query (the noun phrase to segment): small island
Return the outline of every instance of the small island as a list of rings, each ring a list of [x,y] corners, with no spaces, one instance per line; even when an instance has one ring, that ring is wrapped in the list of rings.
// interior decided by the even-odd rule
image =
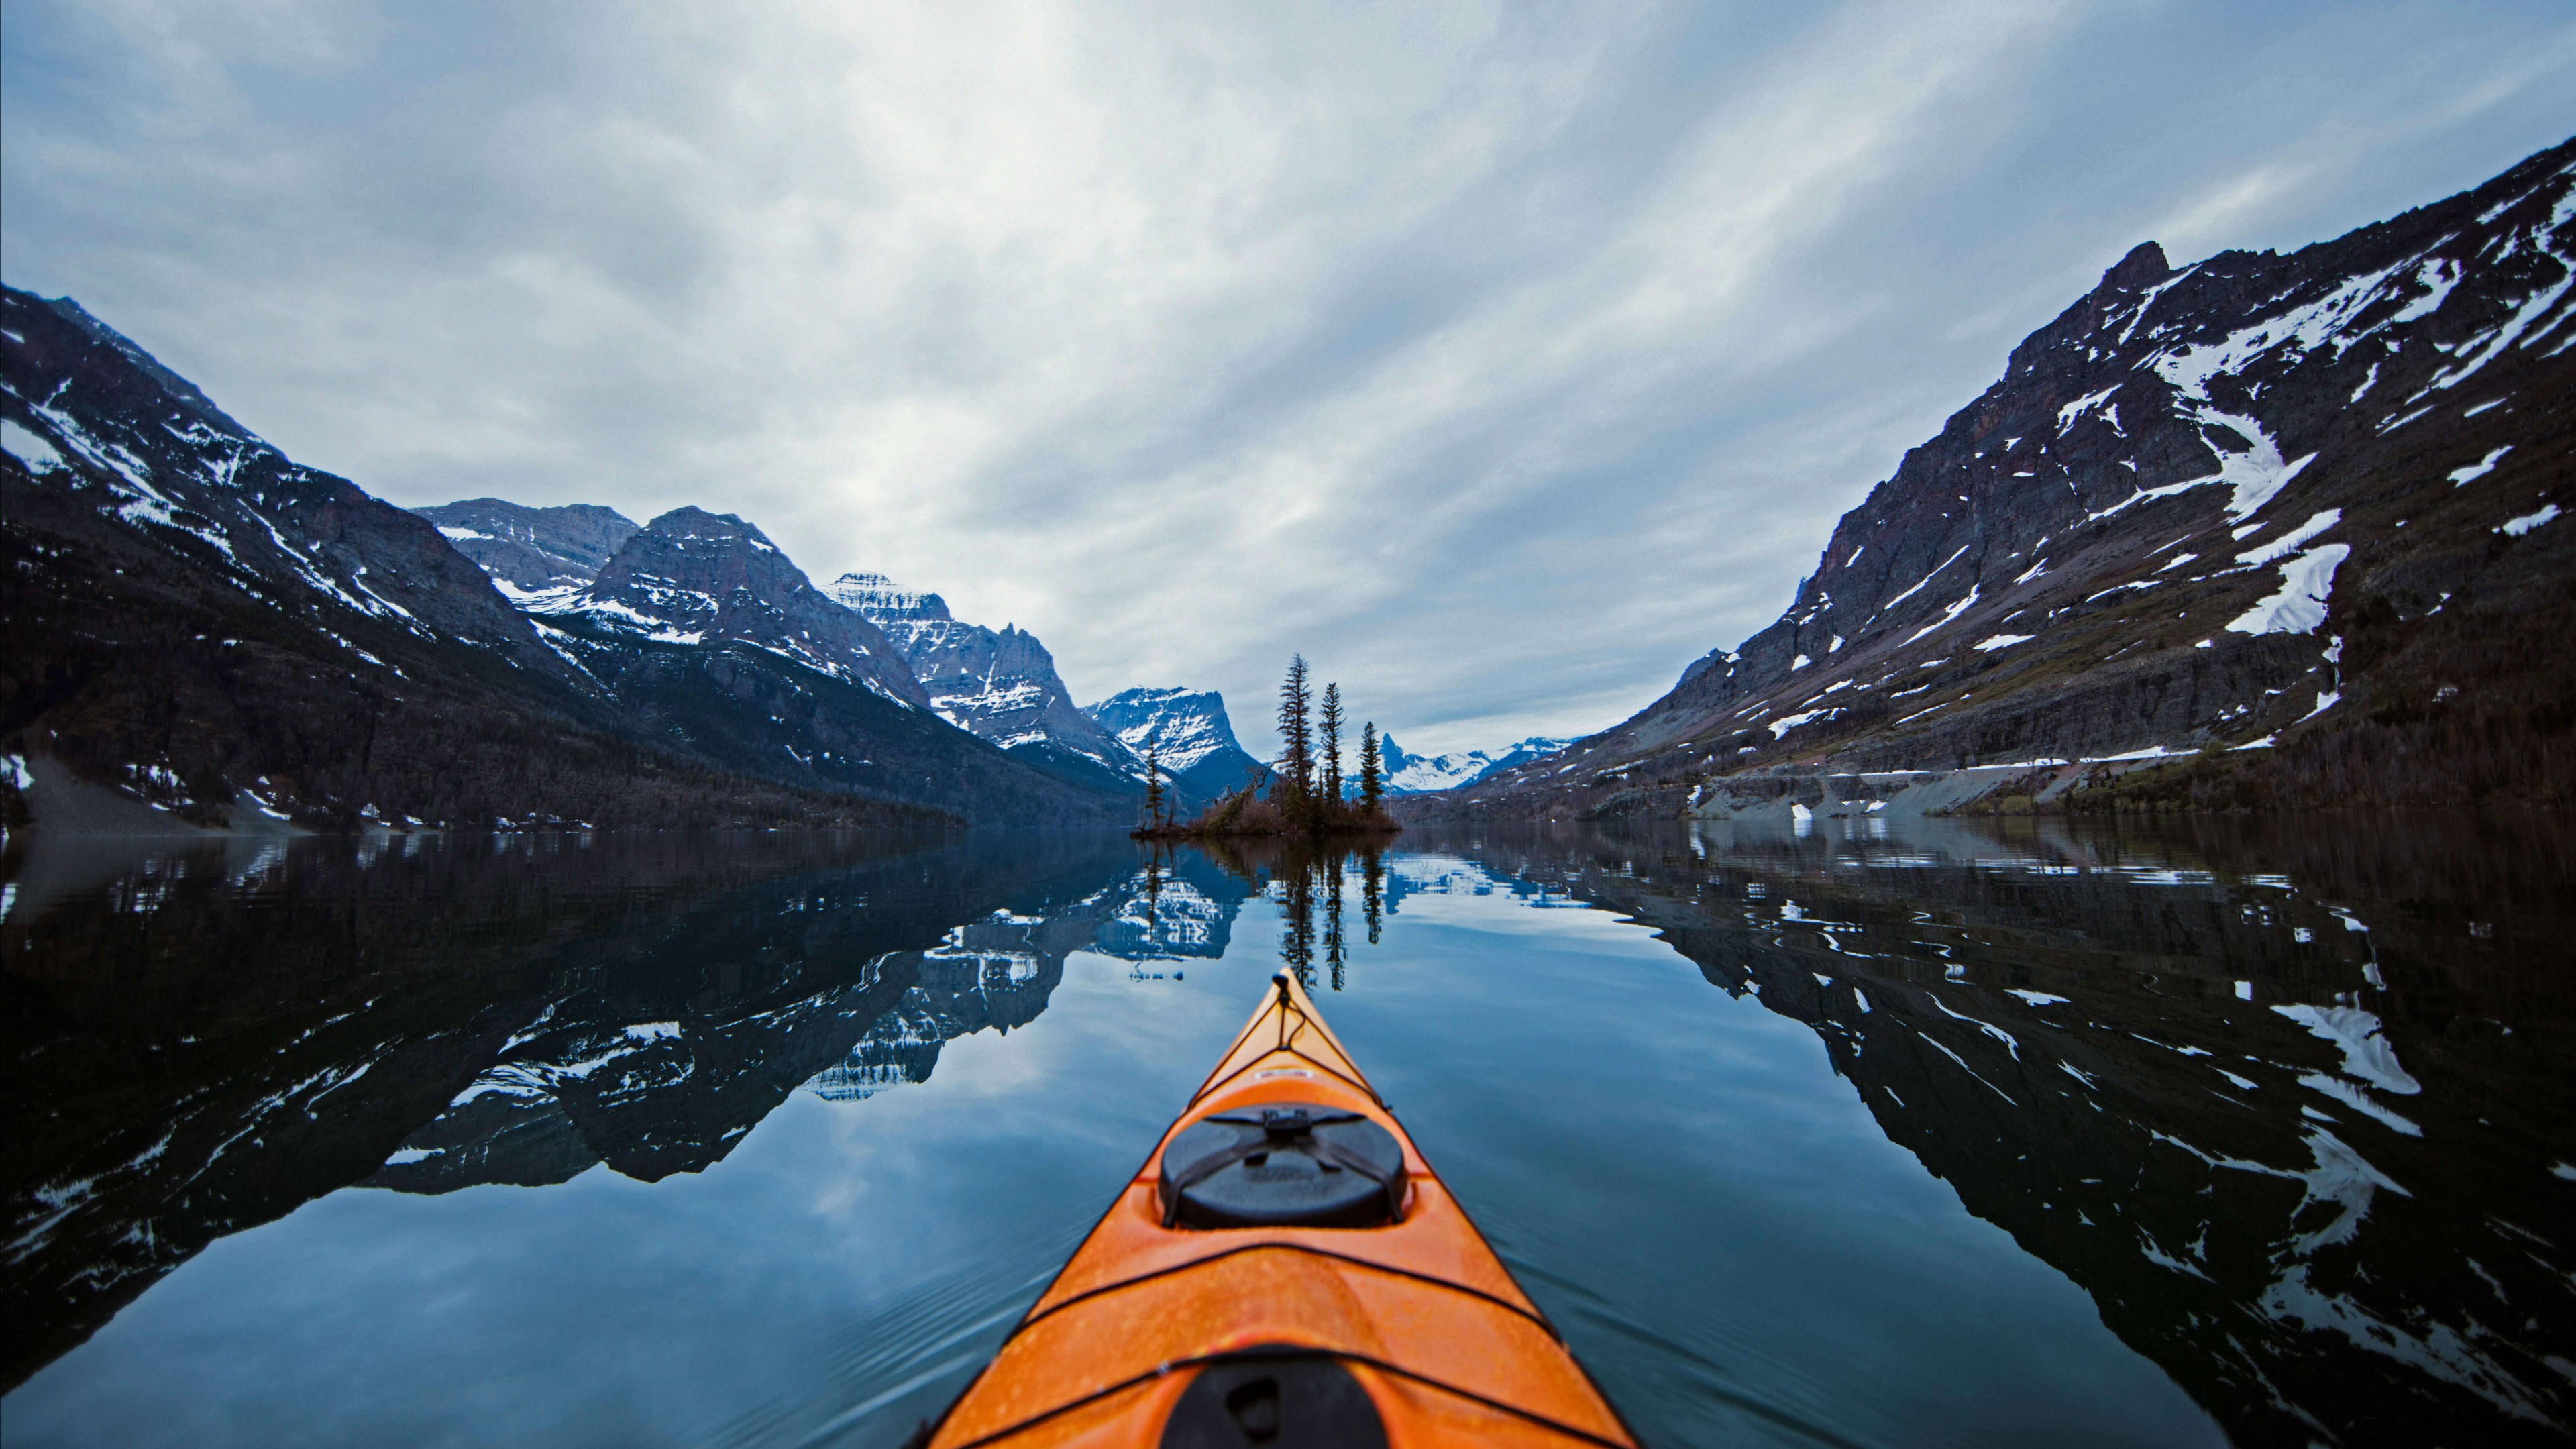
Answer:
[[[1338,684],[1326,683],[1319,702],[1311,693],[1307,661],[1300,655],[1293,657],[1281,689],[1279,724],[1284,749],[1266,781],[1257,776],[1211,803],[1195,818],[1180,821],[1171,814],[1172,796],[1163,784],[1157,751],[1148,752],[1144,822],[1130,834],[1139,840],[1259,836],[1389,835],[1402,829],[1384,807],[1384,770],[1374,721],[1363,723],[1356,779],[1345,779],[1341,749],[1345,718]]]

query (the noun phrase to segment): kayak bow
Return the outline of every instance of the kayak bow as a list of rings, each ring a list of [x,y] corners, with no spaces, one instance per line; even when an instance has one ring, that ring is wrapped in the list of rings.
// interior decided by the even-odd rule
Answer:
[[[1414,1146],[1291,976],[1278,975],[1249,1023],[1118,1198],[976,1380],[921,1441],[940,1449],[986,1446],[1264,1446],[1607,1445],[1633,1449],[1635,1439]]]

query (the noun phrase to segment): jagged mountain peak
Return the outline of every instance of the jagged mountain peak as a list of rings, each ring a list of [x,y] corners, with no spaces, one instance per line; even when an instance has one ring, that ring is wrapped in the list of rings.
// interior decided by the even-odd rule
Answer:
[[[896,622],[953,622],[953,615],[939,594],[904,589],[883,573],[859,571],[842,573],[829,587],[828,592],[847,607],[859,610],[883,627]]]
[[[12,428],[12,455],[47,505],[68,501],[149,537],[160,551],[297,617],[336,654],[368,659],[349,642],[340,611],[426,643],[457,637],[500,652],[517,667],[552,674],[561,668],[476,571],[467,570],[427,523],[364,494],[346,479],[298,465],[217,408],[203,393],[69,298],[43,299],[14,288],[0,288],[0,418]]]
[[[1075,706],[1050,654],[1036,636],[1008,625],[997,630],[955,619],[940,595],[903,588],[881,572],[857,571],[843,574],[831,585],[831,596],[884,631],[927,690],[932,705],[944,718],[1011,751],[1034,751],[1080,773],[1103,772],[1123,783],[1141,778],[1144,764]]]
[[[1212,754],[1229,747],[1240,750],[1219,692],[1195,691],[1182,687],[1143,687],[1127,689],[1085,709],[1084,713],[1112,731],[1137,754],[1154,749],[1163,768],[1176,772],[1187,771]]]
[[[1185,686],[1142,686],[1122,690],[1093,705],[1084,707],[1088,714],[1110,709],[1126,710],[1159,707],[1189,707],[1204,711],[1211,708],[1221,715],[1224,708],[1220,692],[1193,690]],[[1231,734],[1230,720],[1227,725],[1229,738]]]
[[[19,561],[5,611],[17,672],[0,683],[13,753],[51,757],[60,784],[26,796],[38,819],[106,810],[133,828],[178,832],[197,826],[253,831],[416,821],[487,823],[503,813],[609,814],[632,779],[595,768],[613,722],[575,671],[428,521],[370,496],[347,480],[299,464],[246,430],[144,350],[74,304],[0,287],[0,533]],[[662,799],[697,806],[709,797],[688,780]]]
[[[869,620],[829,599],[759,528],[738,516],[687,506],[664,513],[623,540],[587,586],[525,600],[530,609],[546,615],[579,615],[594,626],[663,643],[689,645],[725,641],[756,645],[916,708],[928,708],[930,699],[894,644]]]
[[[657,515],[645,527],[684,546],[709,544],[720,546],[743,542],[762,552],[777,553],[775,545],[755,526],[737,514],[717,513],[694,506],[682,506]]]
[[[1264,777],[1267,769],[1238,743],[1220,693],[1177,687],[1140,687],[1123,690],[1083,711],[1138,757],[1153,753],[1159,767],[1170,774],[1188,795],[1207,797],[1243,785],[1247,779]]]
[[[1123,690],[1096,704],[1085,707],[1087,713],[1113,707],[1121,708],[1168,705],[1184,702],[1216,700],[1221,704],[1221,695],[1214,691],[1194,691],[1184,686],[1154,687],[1146,686]]]
[[[2096,296],[2110,289],[2135,290],[2154,285],[2171,275],[2172,269],[2165,252],[2157,241],[2149,240],[2139,243],[2106,273]]]

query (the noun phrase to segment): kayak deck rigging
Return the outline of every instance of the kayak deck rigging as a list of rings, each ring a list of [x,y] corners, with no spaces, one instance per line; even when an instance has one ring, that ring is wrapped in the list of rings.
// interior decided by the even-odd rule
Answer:
[[[939,1449],[1039,1446],[1425,1445],[1488,1444],[1635,1446],[1634,1437],[1499,1259],[1316,1011],[1301,984],[1284,973],[1119,1196],[978,1377],[918,1442]]]

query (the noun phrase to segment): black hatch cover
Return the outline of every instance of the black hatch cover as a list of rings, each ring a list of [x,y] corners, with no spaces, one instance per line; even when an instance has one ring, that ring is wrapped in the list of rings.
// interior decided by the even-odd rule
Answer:
[[[1171,1140],[1163,1155],[1160,1190],[1165,1223],[1200,1228],[1259,1226],[1374,1226],[1398,1218],[1404,1185],[1403,1151],[1392,1133],[1359,1114],[1311,1104],[1277,1103],[1210,1115],[1186,1127]]]

